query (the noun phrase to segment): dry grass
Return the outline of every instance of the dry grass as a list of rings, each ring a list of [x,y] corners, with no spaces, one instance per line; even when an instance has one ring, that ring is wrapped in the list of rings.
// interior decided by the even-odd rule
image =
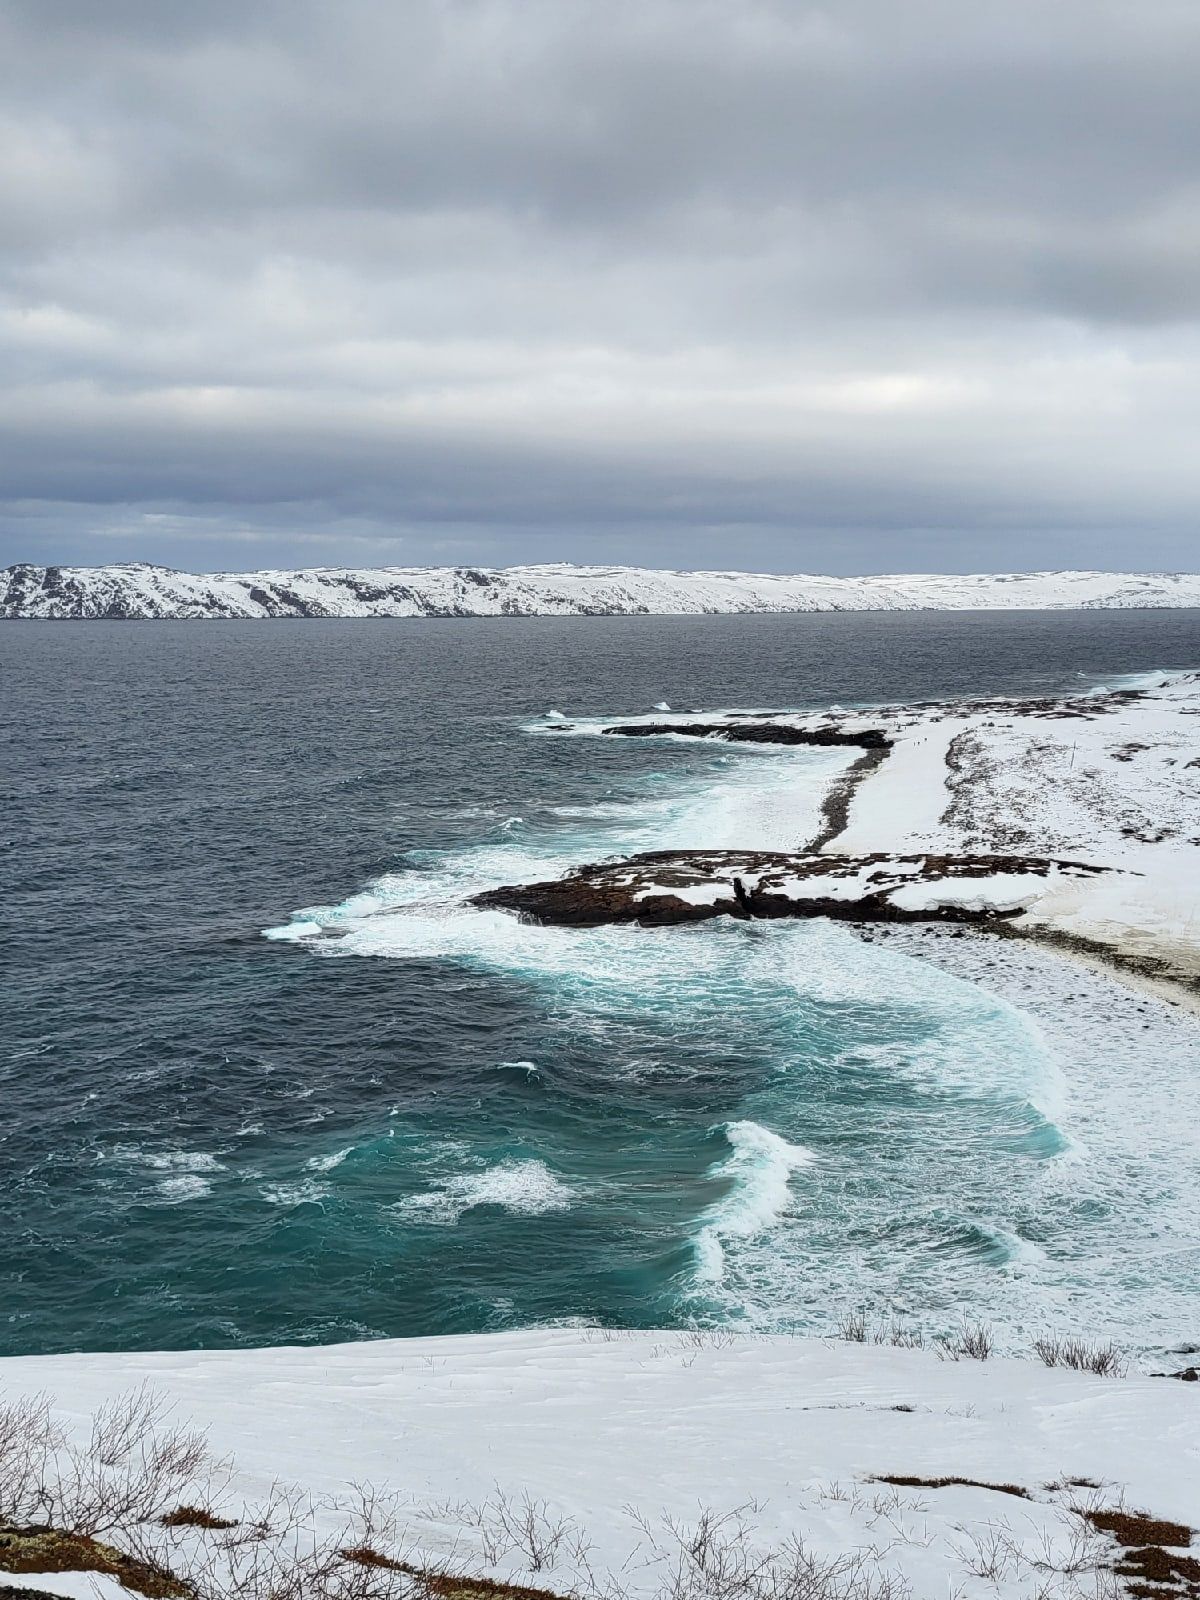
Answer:
[[[1128,1366],[1121,1352],[1111,1343],[1090,1343],[1076,1337],[1044,1336],[1034,1341],[1033,1349],[1046,1367],[1063,1367],[1107,1377],[1123,1377]]]
[[[398,1571],[407,1570],[405,1564],[385,1555],[367,1544],[339,1550],[339,1555],[345,1561],[362,1566]]]
[[[201,1433],[170,1426],[167,1405],[143,1386],[101,1407],[93,1417],[89,1437],[81,1444],[68,1439],[54,1422],[47,1397],[40,1396],[0,1406],[0,1524],[12,1527],[36,1523],[94,1538],[134,1524],[161,1519],[179,1502],[180,1495],[216,1469]]]
[[[918,1349],[931,1345],[941,1359],[956,1361],[962,1359],[986,1361],[994,1354],[995,1342],[992,1328],[984,1323],[964,1323],[954,1332],[942,1334],[928,1340],[920,1330],[893,1320],[873,1325],[864,1309],[845,1313],[839,1322],[836,1337],[845,1342]],[[1067,1368],[1107,1377],[1123,1377],[1128,1369],[1127,1357],[1111,1342],[1091,1341],[1075,1336],[1044,1335],[1033,1342],[1033,1350],[1045,1366]]]
[[[1191,1544],[1194,1531],[1187,1526],[1136,1512],[1084,1508],[1080,1513],[1094,1526],[1114,1539],[1123,1548],[1114,1570],[1125,1583],[1128,1594],[1141,1600],[1200,1600],[1200,1560],[1177,1552]]]
[[[843,1316],[838,1326],[837,1337],[845,1342],[862,1343],[908,1349],[924,1349],[930,1343],[940,1358],[954,1360],[964,1359],[987,1360],[993,1352],[994,1338],[991,1328],[983,1323],[972,1324],[964,1323],[956,1330],[928,1340],[922,1331],[893,1319],[873,1326],[864,1311],[852,1311]]]
[[[962,1359],[987,1361],[993,1352],[994,1340],[991,1328],[985,1324],[964,1324],[954,1334],[941,1335],[935,1342],[935,1348],[940,1358],[955,1361]]]

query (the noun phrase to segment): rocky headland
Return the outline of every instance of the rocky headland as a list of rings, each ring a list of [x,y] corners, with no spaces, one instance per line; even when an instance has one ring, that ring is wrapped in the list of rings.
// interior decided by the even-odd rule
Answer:
[[[476,894],[471,903],[481,909],[506,910],[540,924],[585,927],[624,923],[655,927],[700,922],[724,915],[745,920],[824,917],[853,921],[913,922],[918,921],[988,922],[1020,915],[1046,886],[1046,880],[1092,877],[1109,869],[1083,863],[1028,856],[869,855],[837,857],[824,854],[715,850],[647,852],[616,862],[583,865],[556,880],[503,886]]]

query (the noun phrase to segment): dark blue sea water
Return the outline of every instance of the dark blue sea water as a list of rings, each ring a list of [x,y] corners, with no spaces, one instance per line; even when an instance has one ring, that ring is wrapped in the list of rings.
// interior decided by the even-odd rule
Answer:
[[[1000,1316],[1015,1271],[1061,1297],[1064,1272],[1095,1285],[1117,1207],[1104,1188],[1075,1182],[1059,1064],[1021,1011],[923,961],[860,943],[845,927],[715,925],[689,930],[537,930],[460,906],[472,888],[634,846],[759,842],[789,828],[789,807],[825,783],[831,754],[544,736],[536,730],[547,708],[595,718],[652,707],[796,706],[1056,689],[1200,659],[1200,619],[1192,612],[252,623],[10,625],[0,630],[0,881],[4,974],[0,1087],[0,1351],[223,1345],[474,1330],[569,1318],[632,1325],[724,1320],[764,1327],[828,1328],[847,1304],[869,1303],[937,1324],[977,1304]]]

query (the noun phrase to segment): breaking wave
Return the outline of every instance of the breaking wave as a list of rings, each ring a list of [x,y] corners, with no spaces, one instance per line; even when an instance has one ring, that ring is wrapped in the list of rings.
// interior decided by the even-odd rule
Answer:
[[[814,1164],[814,1152],[791,1143],[752,1120],[728,1123],[723,1130],[732,1150],[712,1171],[712,1178],[729,1183],[729,1192],[706,1211],[694,1242],[697,1280],[705,1284],[719,1284],[725,1275],[726,1246],[730,1241],[754,1239],[769,1231],[781,1219],[791,1199],[790,1182],[793,1173]]]
[[[306,1164],[309,1169],[318,1172],[329,1172],[340,1166],[354,1151],[356,1147],[351,1145],[326,1155],[310,1158]]]

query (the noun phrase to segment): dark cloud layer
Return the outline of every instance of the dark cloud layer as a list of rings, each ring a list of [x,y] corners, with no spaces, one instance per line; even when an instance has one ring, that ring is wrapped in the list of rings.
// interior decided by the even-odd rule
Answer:
[[[998,8],[955,0],[845,0],[821,7],[753,0],[448,0],[163,4],[161,0],[0,0],[0,560],[146,558],[202,566],[358,561],[609,559],[842,571],[1056,565],[1195,566],[1200,479],[1200,11],[1191,0],[1017,0]]]

